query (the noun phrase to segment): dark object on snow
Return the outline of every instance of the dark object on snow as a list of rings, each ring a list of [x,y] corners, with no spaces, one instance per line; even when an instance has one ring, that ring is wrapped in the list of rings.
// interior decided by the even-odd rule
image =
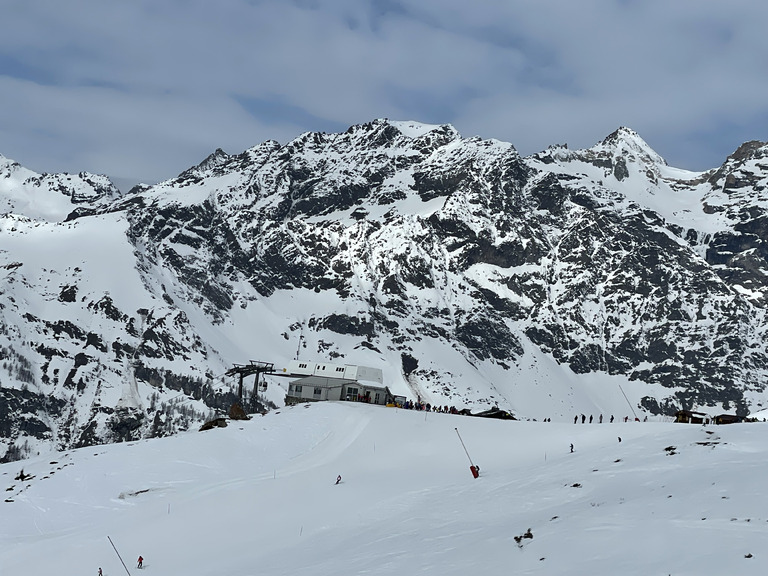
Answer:
[[[233,420],[248,420],[249,418],[239,403],[234,403],[230,408],[229,413],[229,417]]]
[[[622,440],[621,437],[618,437],[618,441],[620,444]]]
[[[25,481],[34,478],[34,476],[30,474],[26,474],[21,468],[21,470],[17,475],[14,480]]]
[[[675,413],[675,422],[680,423],[703,424],[706,414],[701,412],[697,412],[688,410],[680,410]]]
[[[474,416],[488,418],[502,419],[509,420],[517,420],[511,413],[500,409],[494,406],[488,410],[480,412],[472,415]]]
[[[342,478],[341,475],[338,475],[335,483],[337,485],[341,482]]]
[[[574,451],[574,446],[571,442],[570,447],[570,452],[573,453]]]
[[[719,425],[720,424],[724,424],[739,423],[743,421],[743,418],[736,415],[726,414],[722,414],[714,417],[714,423]]]
[[[479,473],[480,471],[479,466],[471,465],[470,468],[472,474],[474,478],[478,478],[479,477]]]
[[[227,426],[227,422],[225,418],[216,418],[206,422],[200,427],[199,431],[209,430],[215,427],[222,427],[222,428]]]
[[[137,568],[143,568],[143,557],[139,555],[138,560]]]
[[[515,536],[514,539],[516,543],[517,543],[519,547],[522,547],[522,540],[525,539],[533,539],[533,537],[531,529],[529,528],[525,533],[519,536]]]

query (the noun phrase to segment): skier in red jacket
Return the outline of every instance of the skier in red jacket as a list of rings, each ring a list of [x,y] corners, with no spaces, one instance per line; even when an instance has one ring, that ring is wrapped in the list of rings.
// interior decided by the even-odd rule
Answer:
[[[141,555],[138,557],[138,561],[137,568],[143,568],[143,558]]]

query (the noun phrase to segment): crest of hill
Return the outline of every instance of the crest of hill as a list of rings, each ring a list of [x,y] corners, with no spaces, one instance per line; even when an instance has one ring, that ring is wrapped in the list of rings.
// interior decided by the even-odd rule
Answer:
[[[81,172],[77,174],[60,173],[56,174],[39,174],[23,167],[19,163],[0,155],[0,213],[10,213],[20,215],[35,220],[58,222],[65,220],[74,209],[108,204],[121,196],[120,192],[107,176]]]

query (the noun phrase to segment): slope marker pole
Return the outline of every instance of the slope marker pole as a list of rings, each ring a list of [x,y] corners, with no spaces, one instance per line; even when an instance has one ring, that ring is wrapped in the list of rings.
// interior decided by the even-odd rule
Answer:
[[[638,419],[633,407],[623,390],[623,389],[620,384],[618,386],[629,406],[636,420]]]
[[[129,576],[130,576],[130,573],[127,568],[122,558],[116,548],[114,544],[109,536],[107,536],[109,541],[117,555],[125,569],[128,575]]]
[[[470,469],[474,477],[477,478],[479,475],[479,467],[475,466],[471,459],[469,454],[457,428],[455,429],[466,454],[470,462]]]

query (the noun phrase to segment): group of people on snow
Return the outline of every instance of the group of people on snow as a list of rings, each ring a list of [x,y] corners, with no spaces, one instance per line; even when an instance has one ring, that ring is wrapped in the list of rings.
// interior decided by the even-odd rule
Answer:
[[[448,405],[442,406],[422,402],[420,398],[417,401],[407,400],[403,403],[397,406],[403,409],[432,412],[455,414],[462,414],[462,412],[454,406],[449,407]]]
[[[580,417],[582,424],[586,422],[587,418],[585,414],[584,414],[574,416],[574,424],[578,423]],[[599,423],[603,423],[603,416],[604,415],[600,414],[598,420]],[[589,417],[589,424],[593,423],[594,418],[591,414]],[[614,416],[611,414],[609,422],[612,423],[614,422]],[[629,417],[625,416],[623,420],[625,422],[629,422]],[[633,421],[640,422],[640,418],[635,417]],[[642,422],[647,422],[648,418],[649,417],[645,416]]]

